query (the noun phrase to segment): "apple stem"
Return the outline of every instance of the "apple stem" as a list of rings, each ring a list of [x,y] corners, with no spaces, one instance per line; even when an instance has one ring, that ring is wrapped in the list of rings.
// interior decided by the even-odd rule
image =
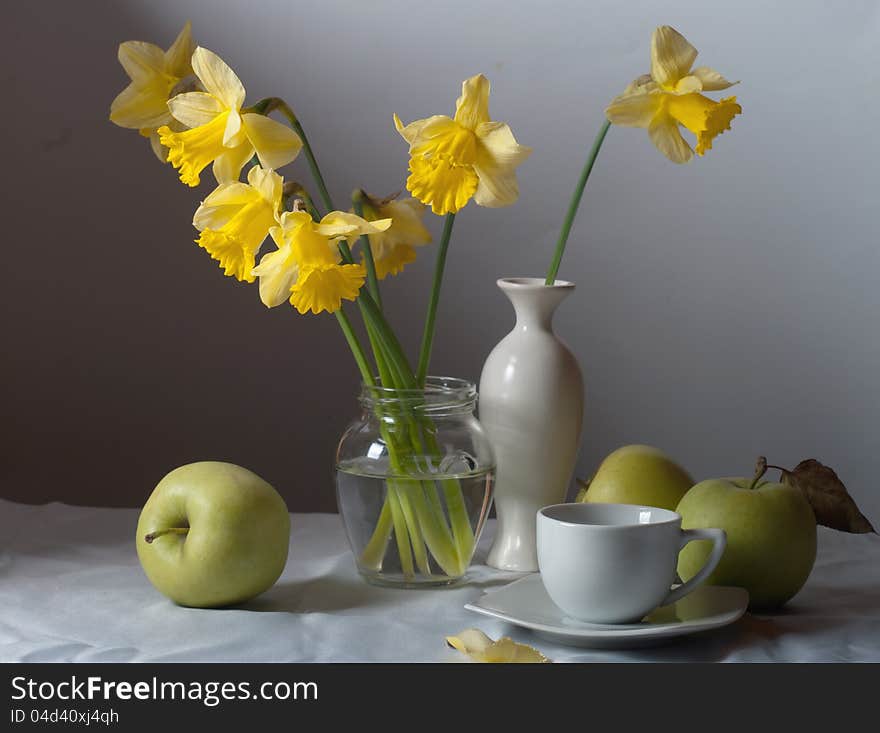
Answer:
[[[144,539],[147,544],[151,543],[157,538],[170,533],[184,535],[188,533],[189,529],[188,527],[182,528],[178,527],[174,527],[152,532],[147,534]]]
[[[777,465],[771,464],[767,464],[767,468],[770,469],[779,470],[782,476],[791,472],[787,469]]]
[[[768,468],[767,462],[765,456],[760,456],[757,460],[755,468],[755,475],[749,488],[749,490],[753,490],[766,472]]]

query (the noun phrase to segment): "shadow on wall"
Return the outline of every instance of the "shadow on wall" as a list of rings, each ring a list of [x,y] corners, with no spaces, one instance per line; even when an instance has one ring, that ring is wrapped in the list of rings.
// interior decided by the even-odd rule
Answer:
[[[208,459],[228,460],[250,467],[279,488],[292,510],[335,510],[331,467],[336,439],[355,410],[356,372],[330,317],[297,320],[290,308],[267,312],[253,289],[224,278],[205,253],[193,244],[192,212],[211,187],[208,175],[197,191],[182,186],[170,168],[158,165],[144,138],[108,123],[109,103],[128,81],[115,56],[120,40],[149,39],[167,47],[180,27],[134,16],[124,3],[101,7],[101,22],[88,22],[79,3],[54,3],[50,14],[42,7],[20,2],[5,9],[0,56],[6,98],[25,114],[4,115],[5,137],[18,143],[8,148],[3,193],[6,246],[28,249],[28,255],[0,290],[4,323],[4,356],[0,370],[3,412],[0,497],[26,502],[61,501],[78,504],[140,505],[165,472],[185,462]]]

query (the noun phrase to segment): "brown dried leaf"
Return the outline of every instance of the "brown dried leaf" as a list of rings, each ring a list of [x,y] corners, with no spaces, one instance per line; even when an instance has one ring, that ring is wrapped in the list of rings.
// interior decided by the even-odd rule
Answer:
[[[793,471],[784,471],[782,479],[784,483],[793,483],[803,491],[813,509],[818,524],[838,530],[854,533],[864,533],[875,532],[870,522],[861,512],[834,470],[813,459],[807,459],[799,463]]]

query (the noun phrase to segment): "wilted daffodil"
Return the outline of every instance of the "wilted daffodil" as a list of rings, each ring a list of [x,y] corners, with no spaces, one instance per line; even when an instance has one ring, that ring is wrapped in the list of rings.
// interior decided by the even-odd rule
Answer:
[[[227,276],[233,276],[240,281],[253,282],[255,278],[252,272],[255,262],[255,256],[274,225],[281,206],[283,180],[275,171],[253,166],[248,174],[248,183],[235,182],[220,184],[202,203],[195,214],[193,224],[202,233],[196,242],[210,253],[211,257],[219,262]]]
[[[193,52],[193,43],[191,35],[191,23],[187,22],[167,51],[151,43],[130,40],[119,45],[118,60],[132,81],[111,103],[110,120],[121,127],[139,130],[144,137],[149,137],[155,154],[165,163],[167,152],[160,143],[157,128],[167,125],[176,126],[168,107],[168,100],[192,74],[191,59]]]
[[[365,234],[375,234],[391,227],[391,219],[369,222],[353,214],[337,211],[329,213],[318,223],[305,211],[290,211],[281,215],[279,225],[272,228],[270,233],[277,246],[276,250],[263,256],[258,266],[253,269],[253,275],[260,277],[259,289],[262,302],[268,307],[275,307],[287,300],[302,314],[308,313],[334,312],[340,308],[342,300],[355,300],[365,280],[366,274],[363,264],[342,264],[337,241],[344,238],[352,241]]]
[[[537,650],[527,645],[517,643],[506,636],[494,641],[483,632],[477,629],[467,629],[454,636],[446,637],[447,644],[470,657],[473,661],[483,663],[547,663],[551,661]]]
[[[256,153],[263,168],[277,169],[293,160],[303,145],[297,134],[283,124],[255,112],[242,111],[245,95],[245,89],[236,74],[218,55],[199,46],[192,55],[192,69],[206,91],[182,93],[169,100],[168,105],[173,117],[191,129],[177,133],[167,126],[159,128],[160,141],[169,148],[168,160],[180,171],[180,180],[190,186],[199,185],[201,171],[212,162],[214,175],[219,184],[237,180],[243,167]]]
[[[668,26],[661,26],[653,32],[651,47],[651,73],[638,78],[628,86],[624,93],[614,99],[605,112],[610,123],[625,126],[646,128],[654,145],[673,162],[684,163],[691,159],[694,151],[681,134],[679,124],[696,136],[696,153],[701,156],[712,147],[713,138],[729,129],[732,118],[743,111],[733,96],[717,102],[700,93],[726,89],[733,85],[718,72],[708,67],[691,68],[698,54],[697,50],[676,30]]]
[[[489,112],[490,81],[480,74],[462,82],[462,94],[457,101],[454,119],[440,114],[404,125],[395,113],[394,120],[397,130],[410,145],[409,177],[405,186],[421,202],[432,207],[432,211],[438,215],[457,212],[473,198],[479,206],[498,207],[511,204],[519,197],[515,169],[531,154],[531,149],[518,144],[507,123],[490,121]]]
[[[391,225],[387,230],[369,235],[369,241],[375,264],[377,278],[382,279],[389,275],[396,275],[403,271],[404,267],[416,259],[416,247],[431,243],[431,234],[424,225],[422,220],[426,210],[424,205],[412,198],[399,200],[395,196],[380,200],[367,198],[363,206],[364,218],[369,221],[386,218],[391,220]]]

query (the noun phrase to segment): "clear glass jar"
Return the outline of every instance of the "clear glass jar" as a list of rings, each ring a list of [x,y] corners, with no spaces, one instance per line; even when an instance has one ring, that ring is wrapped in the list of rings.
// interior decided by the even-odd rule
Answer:
[[[370,583],[400,587],[420,587],[452,584],[464,577],[490,508],[495,471],[494,455],[488,439],[474,413],[478,393],[473,383],[454,378],[428,377],[424,390],[405,390],[363,385],[360,397],[362,415],[350,424],[338,444],[336,463],[337,502],[360,574]]]

